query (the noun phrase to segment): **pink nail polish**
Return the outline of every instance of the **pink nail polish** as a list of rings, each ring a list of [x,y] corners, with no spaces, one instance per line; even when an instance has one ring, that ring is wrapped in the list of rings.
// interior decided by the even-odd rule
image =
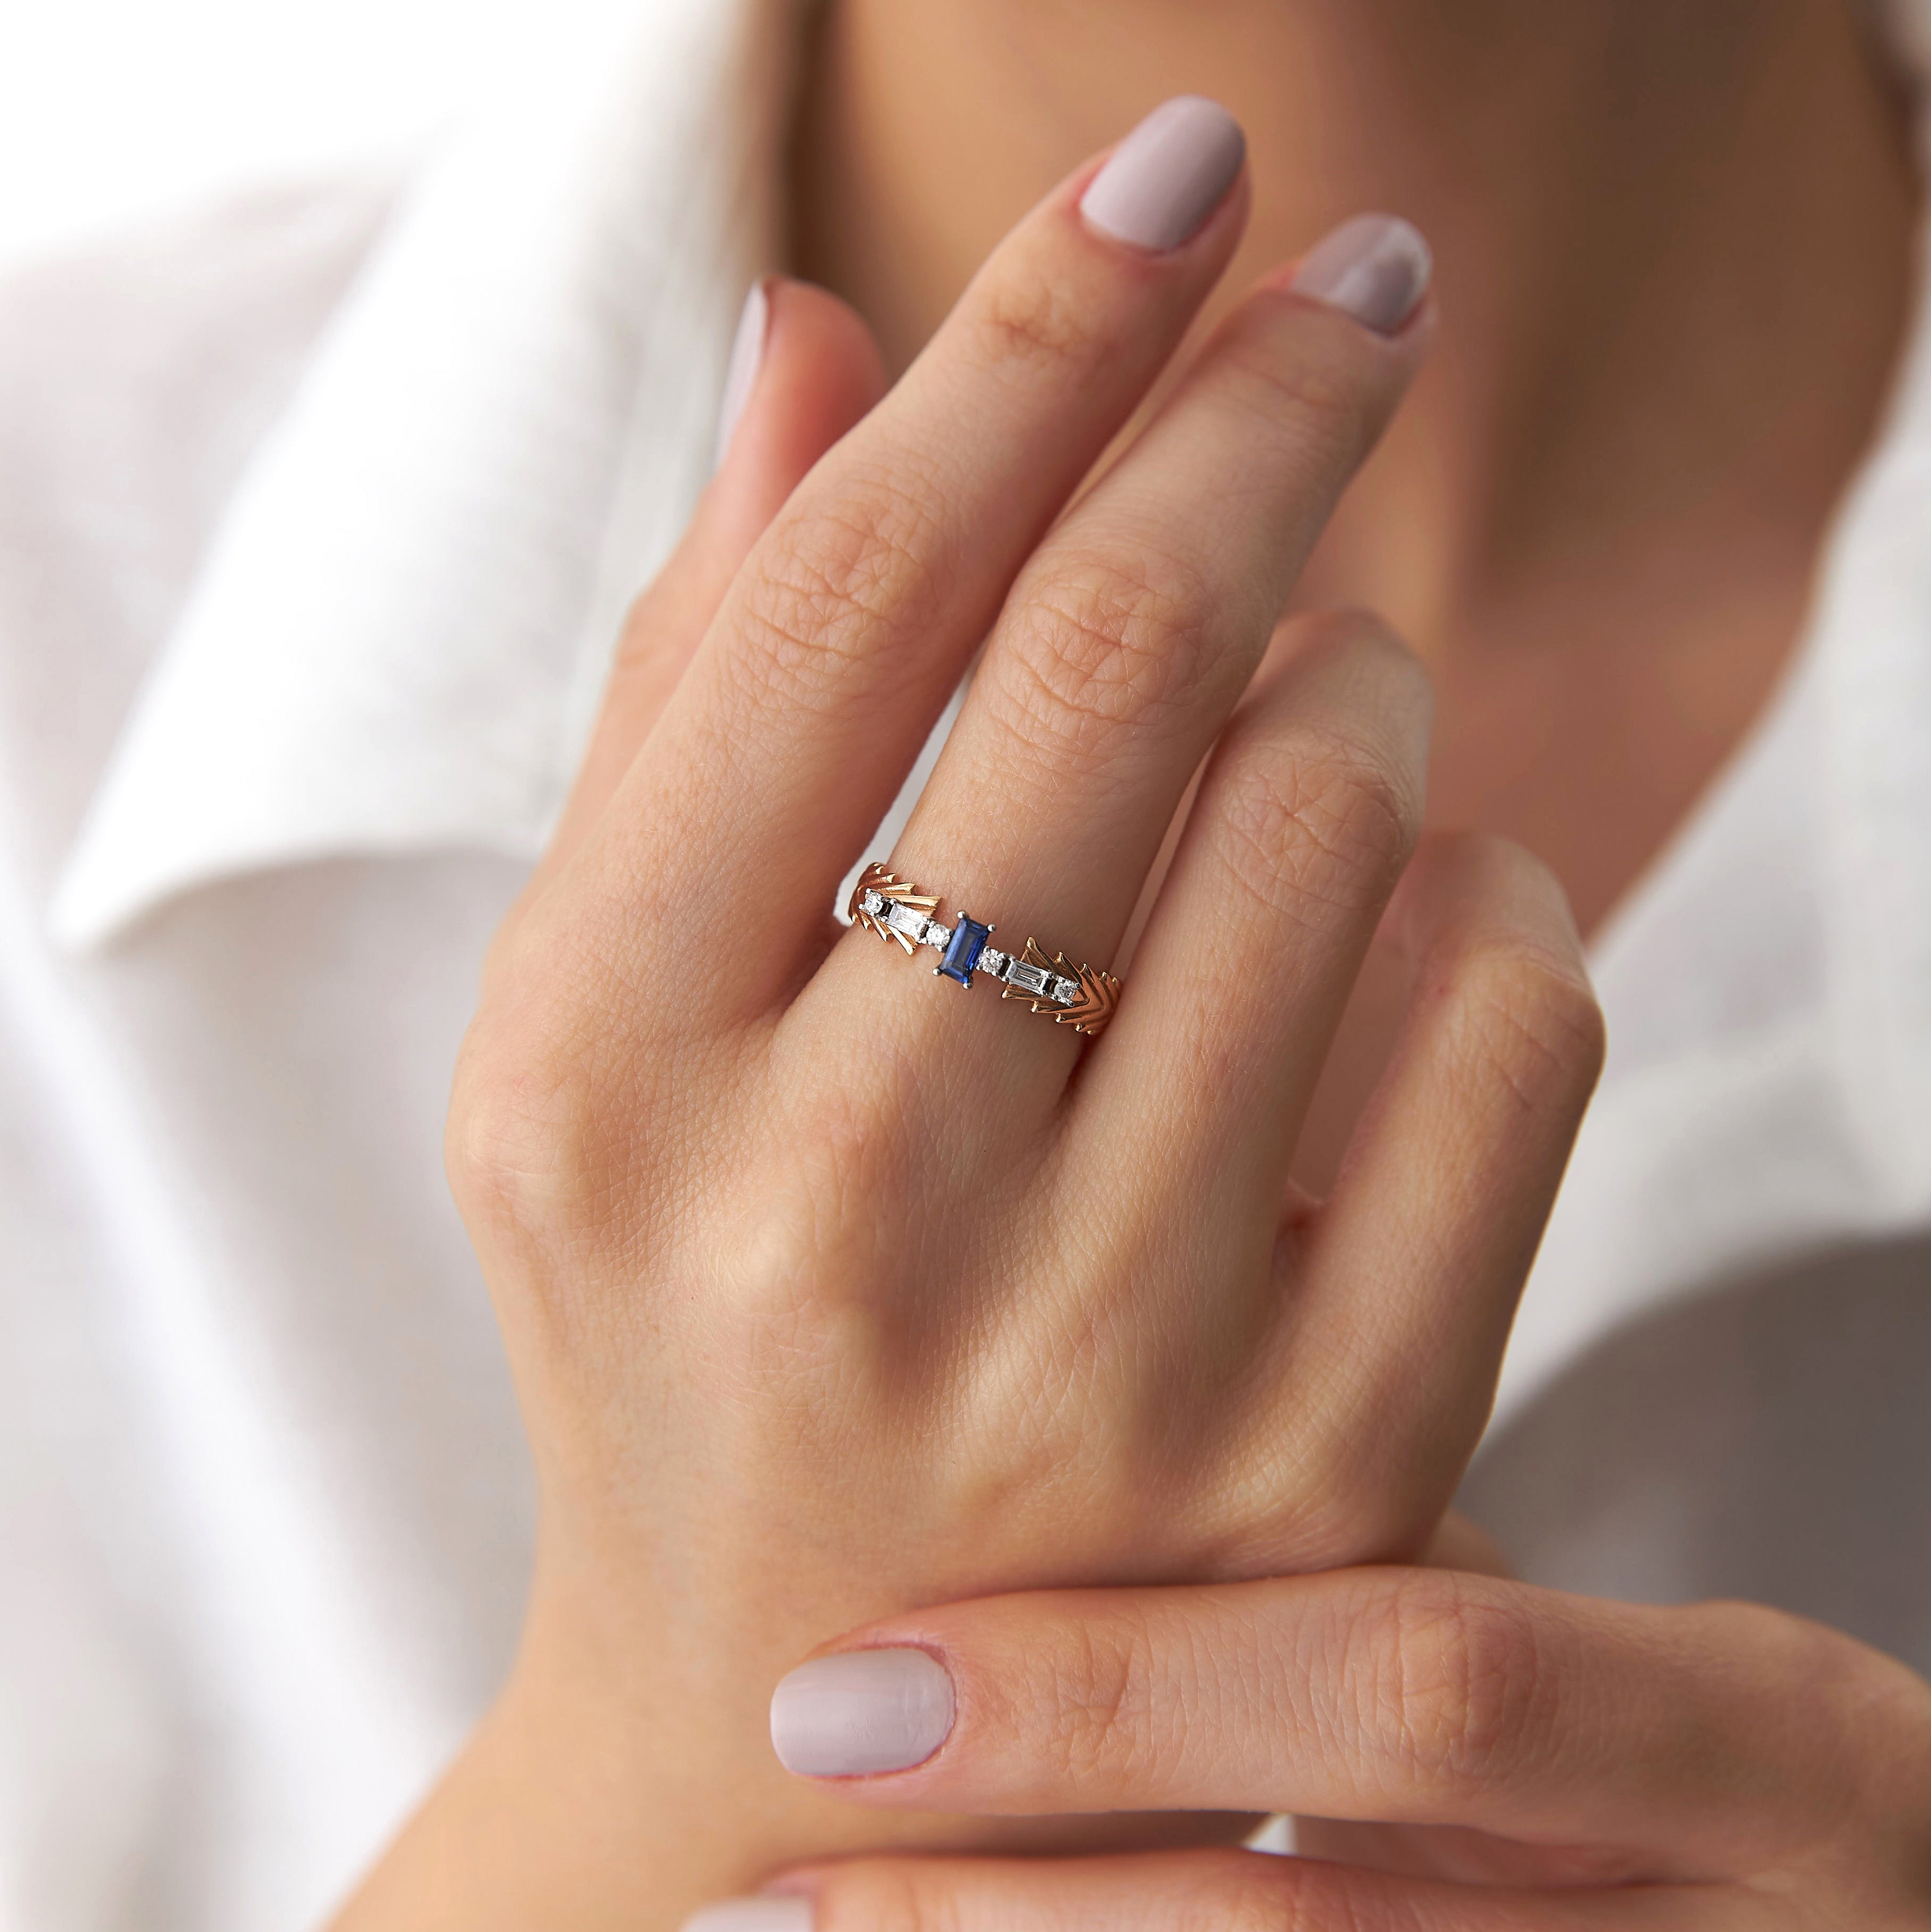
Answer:
[[[1137,248],[1162,253],[1179,247],[1198,232],[1220,202],[1240,172],[1245,154],[1245,137],[1237,122],[1219,104],[1200,97],[1182,96],[1168,100],[1153,111],[1123,140],[1084,191],[1079,208],[1087,224],[1104,235]]]
[[[881,1648],[837,1654],[811,1660],[788,1673],[773,1693],[770,1708],[770,1733],[775,1754],[788,1771],[808,1776],[853,1776],[905,1769],[924,1762],[944,1742],[952,1726],[955,1708],[951,1677],[938,1660],[915,1648]]]
[[[1411,224],[1393,215],[1371,214],[1354,217],[1333,231],[1303,258],[1288,285],[1295,292],[1340,310],[1378,333],[1394,334],[1411,316],[1426,290],[1432,273],[1432,255],[1426,241]]]
[[[761,365],[769,327],[770,304],[765,282],[761,278],[751,288],[744,305],[729,359],[719,413],[713,467],[722,464],[734,431],[749,400]]]

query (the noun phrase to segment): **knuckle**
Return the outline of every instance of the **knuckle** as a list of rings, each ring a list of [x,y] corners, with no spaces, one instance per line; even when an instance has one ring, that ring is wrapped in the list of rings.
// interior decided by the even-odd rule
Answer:
[[[1572,1109],[1592,1090],[1603,1063],[1606,1041],[1603,1017],[1592,989],[1575,965],[1515,935],[1487,937],[1472,943],[1459,963],[1464,1046],[1474,1064],[1512,1093],[1526,1112]]]
[[[1107,1786],[1152,1769],[1156,1751],[1147,1688],[1153,1659],[1150,1635],[1139,1620],[1120,1614],[1079,1623],[1036,1657],[1030,1694],[1034,1710],[1048,1714],[1042,1737],[1048,1774],[1062,1788],[1078,1789],[1102,1778]]]
[[[573,1071],[555,1057],[522,1046],[510,1054],[493,1050],[480,1022],[459,1057],[445,1138],[445,1162],[454,1202],[472,1232],[491,1234],[496,1244],[521,1246],[540,1241],[571,1216],[572,1204],[587,1191],[592,1163],[583,1142]]]
[[[1300,329],[1287,342],[1243,334],[1231,344],[1226,362],[1234,406],[1247,421],[1273,422],[1321,468],[1351,468],[1363,457],[1378,434],[1387,406],[1384,385],[1371,380],[1369,370],[1353,343],[1324,329],[1317,340]]]
[[[1528,1719],[1546,1698],[1548,1679],[1534,1620],[1507,1597],[1444,1571],[1419,1574],[1382,1597],[1370,1616],[1358,1689],[1373,1736],[1387,1739],[1403,1773],[1427,1790],[1444,1790],[1496,1775],[1522,1738],[1533,1734]]]
[[[1213,602],[1201,572],[1184,560],[1143,544],[1088,545],[1077,557],[1058,561],[1028,587],[985,664],[988,704],[1004,725],[1054,764],[1097,764],[1123,730],[1152,729],[1186,704],[1210,666]]]
[[[622,1237],[612,1204],[622,1198],[637,1212],[649,1209],[652,1196],[622,1186],[637,1173],[655,1125],[649,1094],[634,1074],[633,1057],[609,1024],[610,1002],[584,994],[590,968],[580,961],[545,951],[539,970],[526,968],[494,991],[473,1022],[458,1055],[445,1137],[445,1166],[454,1199],[473,1237],[493,1251],[539,1260],[581,1243],[586,1227]]]
[[[821,709],[846,697],[851,671],[862,662],[874,674],[880,668],[880,634],[918,635],[934,621],[944,601],[945,545],[940,520],[915,469],[895,460],[891,474],[881,470],[846,478],[837,502],[799,519],[779,541],[759,545],[746,565],[738,614],[748,648],[733,654],[733,663],[779,705]]]
[[[742,1156],[742,1203],[733,1210],[730,1258],[718,1268],[734,1304],[765,1321],[790,1321],[805,1310],[842,1312],[834,1319],[855,1360],[868,1353],[863,1338],[879,1340],[874,1324],[903,1277],[878,1264],[880,1206],[910,1198],[916,1156],[892,1124],[892,1108],[879,1097],[910,1089],[883,1060],[877,1096],[811,1088],[808,1124],[802,1114],[766,1150]]]
[[[1001,278],[994,282],[968,316],[976,350],[994,366],[1015,364],[1024,369],[1057,364],[1077,355],[1092,339],[1089,312],[1078,287],[1063,276],[1032,272]]]
[[[1303,723],[1269,743],[1235,747],[1216,775],[1210,823],[1222,843],[1228,869],[1273,914],[1292,913],[1306,919],[1312,910],[1351,915],[1378,905],[1390,893],[1418,836],[1419,802],[1412,780],[1375,748],[1337,729]]]

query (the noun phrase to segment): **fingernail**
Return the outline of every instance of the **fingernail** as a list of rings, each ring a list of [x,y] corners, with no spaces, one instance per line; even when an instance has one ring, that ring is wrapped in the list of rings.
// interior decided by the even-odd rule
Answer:
[[[763,278],[753,284],[744,306],[728,362],[719,416],[714,457],[714,467],[722,463],[732,436],[751,394],[763,358],[769,323],[769,301]]]
[[[1301,262],[1288,286],[1299,294],[1342,310],[1372,330],[1384,334],[1396,333],[1413,313],[1428,286],[1432,270],[1432,253],[1423,236],[1411,224],[1395,216],[1372,213],[1353,218],[1330,232]]]
[[[1240,172],[1245,154],[1244,135],[1238,123],[1217,103],[1195,95],[1171,99],[1151,112],[1123,140],[1084,191],[1079,207],[1085,221],[1102,233],[1130,245],[1155,251],[1171,250],[1189,238],[1217,207]]]
[[[730,1900],[702,1910],[685,1922],[681,1932],[812,1932],[814,1909],[811,1900],[802,1897],[743,1898]]]
[[[952,1681],[943,1666],[922,1649],[895,1647],[850,1652],[814,1660],[789,1673],[778,1685],[771,1702],[770,1727],[774,1750],[787,1770],[810,1776],[850,1776],[904,1769],[922,1762],[943,1743],[952,1726],[955,1709]]]

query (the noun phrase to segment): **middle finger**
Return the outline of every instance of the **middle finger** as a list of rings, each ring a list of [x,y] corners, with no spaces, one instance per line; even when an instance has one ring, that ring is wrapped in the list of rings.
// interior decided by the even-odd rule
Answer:
[[[1233,313],[1137,444],[1043,542],[1018,578],[938,766],[893,859],[895,873],[949,902],[940,916],[999,917],[1003,950],[1016,954],[1029,933],[1078,963],[1108,964],[1189,780],[1246,686],[1337,496],[1376,440],[1421,359],[1429,330],[1420,313],[1427,273],[1426,248],[1406,225],[1382,219],[1349,224],[1363,275],[1336,288],[1332,249],[1318,250],[1298,272],[1270,278]],[[1056,1085],[1072,1048],[1045,1053],[1004,1015],[977,1019],[973,1055],[995,1078]],[[893,962],[854,946],[830,963],[841,997]],[[930,997],[901,1007],[914,1035],[962,1023],[949,1000]],[[1375,298],[1353,311],[1337,302],[1364,284]],[[856,998],[872,1026],[876,1001]]]

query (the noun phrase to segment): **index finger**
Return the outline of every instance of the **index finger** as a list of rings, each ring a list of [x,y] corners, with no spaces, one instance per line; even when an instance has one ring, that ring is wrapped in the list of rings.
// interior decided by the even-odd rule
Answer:
[[[1246,211],[1243,136],[1223,109],[1190,99],[1167,104],[1117,148],[1102,169],[1083,168],[1046,198],[998,247],[923,354],[880,405],[813,470],[751,552],[606,824],[607,888],[646,916],[663,906],[635,904],[640,890],[669,904],[700,891],[707,908],[757,906],[761,945],[732,962],[730,998],[775,997],[794,980],[800,949],[820,939],[835,886],[877,826],[1027,554],[1144,395],[1231,256]]]
[[[1856,1784],[1876,1747],[1867,1690],[1883,1672],[1911,1683],[1909,1672],[1815,1625],[1736,1605],[1667,1612],[1594,1601],[1486,1578],[1391,1568],[1192,1588],[1039,1593],[998,1598],[893,1620],[787,1676],[772,1700],[773,1744],[794,1772],[842,1777],[844,1792],[868,1804],[985,1814],[1054,1814],[1129,1809],[1280,1811],[1344,1820],[1468,1826],[1535,1842],[1615,1845],[1654,1852],[1658,1880],[1726,1876],[1787,1855]],[[922,1701],[888,1707],[880,1690],[916,1684]],[[1795,1708],[1815,1714],[1807,1726],[1792,1720],[1792,1683],[1819,1692]],[[927,1717],[928,1735],[892,1724],[908,1711]],[[892,1743],[907,1768],[888,1771]]]

